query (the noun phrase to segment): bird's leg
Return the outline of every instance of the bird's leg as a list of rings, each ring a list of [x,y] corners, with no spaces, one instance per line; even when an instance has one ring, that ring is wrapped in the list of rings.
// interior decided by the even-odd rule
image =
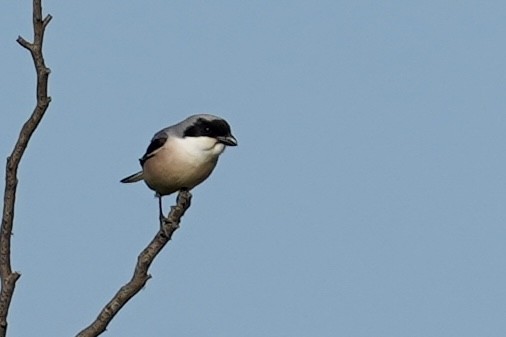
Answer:
[[[181,188],[176,199],[176,203],[177,205],[171,207],[171,213],[177,206],[181,207],[180,203],[189,204],[190,202],[191,198],[191,194],[189,193],[189,189],[184,187],[185,188]],[[170,222],[169,218],[164,216],[162,206],[162,197],[160,194],[156,193],[156,197],[158,198],[159,204],[159,215],[160,227],[163,233],[167,235],[166,230],[164,227],[166,224]],[[180,198],[184,198],[181,201]],[[189,207],[189,205],[188,206],[185,207]]]
[[[181,188],[177,196],[176,201],[176,205],[172,206],[167,218],[163,215],[161,195],[158,194],[156,195],[159,199],[159,208],[160,228],[162,235],[170,239],[173,233],[179,226],[180,219],[186,210],[190,207],[191,201],[192,196],[188,188]]]
[[[161,195],[157,193],[156,195],[157,195],[159,202],[159,213],[160,229],[163,234],[168,237],[170,237],[169,236],[165,227],[164,227],[169,220],[168,218],[164,216],[162,206],[162,197]]]
[[[163,216],[162,201],[162,197],[161,195],[157,193],[156,196],[158,198],[159,204],[159,217],[160,225],[162,228],[165,220],[164,214]]]

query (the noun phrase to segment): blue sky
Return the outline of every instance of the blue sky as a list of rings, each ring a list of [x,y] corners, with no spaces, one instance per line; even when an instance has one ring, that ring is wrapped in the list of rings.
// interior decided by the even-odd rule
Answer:
[[[228,119],[240,145],[225,152],[211,178],[193,191],[193,203],[172,241],[155,261],[147,287],[121,311],[107,330],[106,336],[351,336],[355,337],[456,336],[504,336],[506,332],[506,225],[506,98],[505,2],[499,1],[255,1],[138,1],[115,4],[93,1],[44,1],[44,11],[54,17],[46,33],[45,58],[52,71],[50,81],[51,107],[33,138],[21,166],[13,243],[13,268],[21,272],[9,318],[10,336],[72,336],[92,321],[117,289],[130,278],[137,256],[157,231],[157,204],[151,191],[141,184],[123,186],[118,180],[138,169],[138,158],[143,154],[153,133],[194,113],[209,112]],[[1,78],[0,156],[8,156],[21,125],[34,107],[34,72],[29,54],[14,41],[19,34],[31,40],[31,1],[4,2],[0,11]],[[175,199],[169,196],[165,201],[166,209]]]

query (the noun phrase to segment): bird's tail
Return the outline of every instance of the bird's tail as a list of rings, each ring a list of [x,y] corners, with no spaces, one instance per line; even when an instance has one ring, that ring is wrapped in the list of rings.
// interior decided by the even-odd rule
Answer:
[[[143,171],[140,171],[136,173],[122,179],[120,182],[125,183],[133,183],[138,181],[143,180]]]

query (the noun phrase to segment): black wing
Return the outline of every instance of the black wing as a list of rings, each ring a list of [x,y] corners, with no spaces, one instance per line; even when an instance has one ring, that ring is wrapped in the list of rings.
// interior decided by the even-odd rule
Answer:
[[[160,148],[164,145],[168,137],[168,135],[164,132],[160,132],[154,136],[144,155],[141,159],[139,159],[141,165],[142,167],[147,160],[155,155],[155,151]]]

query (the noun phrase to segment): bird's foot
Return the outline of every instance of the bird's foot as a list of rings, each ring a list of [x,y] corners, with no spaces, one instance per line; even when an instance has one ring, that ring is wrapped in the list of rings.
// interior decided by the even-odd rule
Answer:
[[[170,219],[169,218],[162,215],[161,214],[159,219],[160,225],[160,229],[165,232],[165,229],[164,229],[167,225],[168,224],[170,223]]]
[[[173,232],[179,228],[179,223],[181,218],[186,210],[190,207],[191,201],[192,196],[188,189],[181,189],[177,197],[176,201],[176,205],[171,206],[171,210],[167,218],[162,213],[161,207],[160,210],[159,218],[160,224],[160,229],[164,236],[170,238]]]

